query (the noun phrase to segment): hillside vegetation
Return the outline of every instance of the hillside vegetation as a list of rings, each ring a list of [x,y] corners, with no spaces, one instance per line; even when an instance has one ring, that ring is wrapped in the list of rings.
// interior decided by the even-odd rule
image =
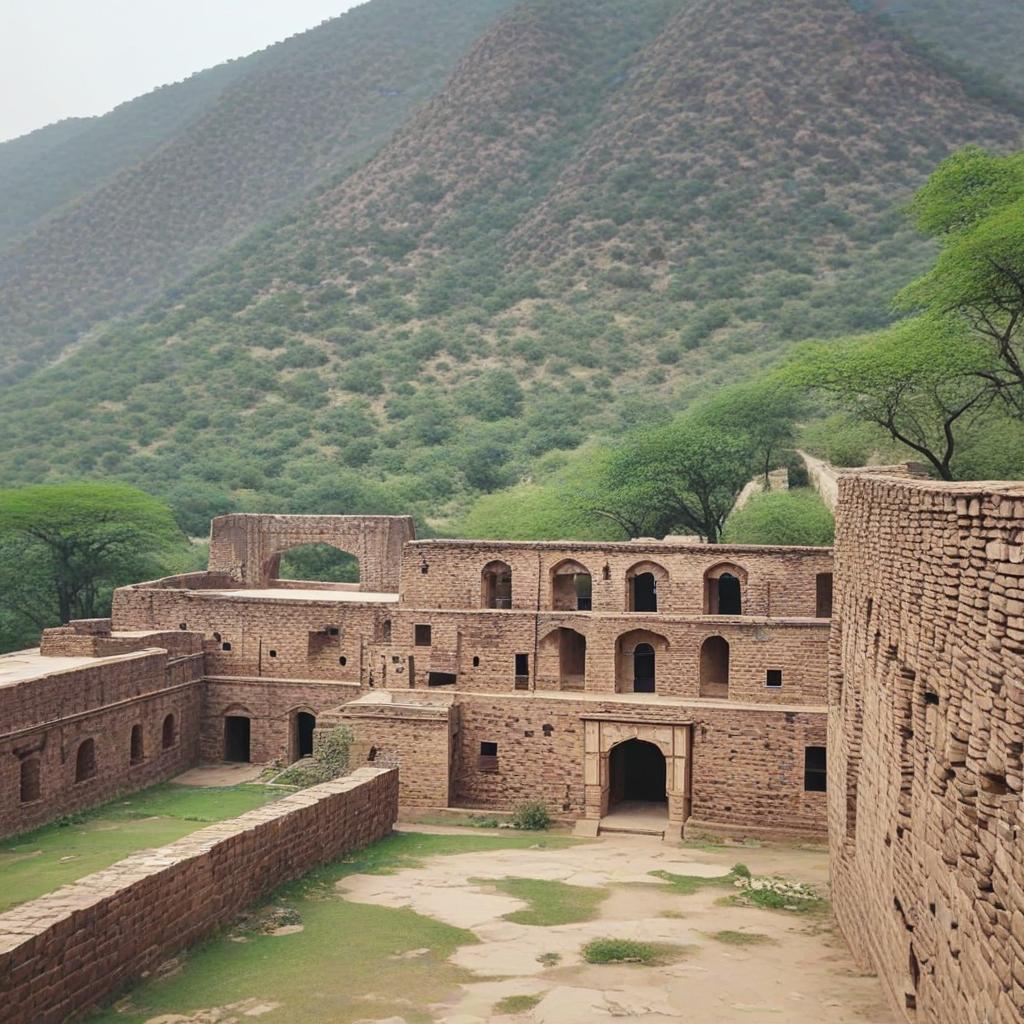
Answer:
[[[251,57],[174,87],[166,97],[159,91],[110,115],[87,133],[86,141],[71,139],[69,152],[39,153],[21,171],[45,181],[54,160],[72,160],[79,180],[53,183],[47,200],[39,193],[14,202],[16,219],[37,216],[57,193],[69,195],[115,169],[119,172],[36,224],[34,230],[0,254],[0,381],[20,378],[105,317],[122,312],[176,281],[258,225],[264,224],[312,188],[368,158],[419,105],[433,96],[465,49],[511,0],[377,0]],[[151,120],[153,135],[145,140],[141,125]],[[136,163],[148,144],[154,151]]]
[[[515,7],[483,34],[437,94],[363,166],[333,182],[281,222],[257,232],[134,318],[109,328],[61,361],[6,391],[0,412],[0,479],[11,484],[64,477],[113,476],[144,486],[171,501],[188,532],[199,533],[209,515],[230,508],[307,512],[414,511],[441,528],[478,496],[564,469],[569,451],[589,440],[667,422],[675,411],[733,379],[758,375],[797,341],[883,327],[890,319],[890,296],[923,271],[934,251],[900,209],[940,160],[969,141],[1003,152],[1020,144],[1022,121],[907,50],[885,25],[838,0],[647,0],[530,0]]]

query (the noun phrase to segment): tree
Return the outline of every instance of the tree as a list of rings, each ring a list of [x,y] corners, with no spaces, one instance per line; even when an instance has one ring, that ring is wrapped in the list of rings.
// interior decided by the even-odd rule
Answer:
[[[878,333],[837,343],[819,344],[805,347],[790,368],[792,381],[828,392],[839,406],[857,418],[880,426],[893,438],[922,456],[943,480],[953,480],[952,463],[959,437],[988,409],[993,397],[985,372],[993,366],[991,354],[979,342],[964,337],[961,325],[949,319],[924,316],[904,321]]]
[[[694,409],[694,419],[718,431],[746,436],[757,459],[767,489],[770,471],[784,463],[795,446],[795,422],[805,402],[804,394],[782,375],[772,374],[759,380],[727,387]]]
[[[940,252],[933,269],[899,293],[896,304],[904,310],[957,318],[965,329],[952,339],[981,340],[991,348],[995,361],[974,371],[1018,416],[1024,416],[1024,152],[1001,158],[976,147],[966,147],[943,162],[912,201],[910,210],[920,231],[938,240]]]
[[[682,416],[668,426],[640,431],[609,456],[587,501],[590,511],[619,525],[629,537],[662,535],[681,532],[695,533],[715,544],[738,495],[756,468],[748,437],[707,426],[692,416]]]
[[[160,573],[176,546],[184,553],[185,541],[169,509],[151,496],[127,485],[81,483],[35,486],[0,491],[0,606],[5,613],[38,629],[75,618],[92,618],[106,612],[112,588]]]
[[[754,495],[746,505],[729,516],[723,532],[723,539],[728,543],[744,544],[830,546],[833,542],[835,525],[833,515],[815,492],[808,489],[795,489]]]

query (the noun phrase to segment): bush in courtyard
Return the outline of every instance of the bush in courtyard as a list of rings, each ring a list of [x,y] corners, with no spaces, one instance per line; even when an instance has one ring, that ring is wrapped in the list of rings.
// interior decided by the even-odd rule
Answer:
[[[526,830],[547,830],[551,823],[550,815],[545,804],[540,801],[527,801],[515,806],[512,815],[512,823],[515,828]]]
[[[272,781],[278,784],[296,786],[302,788],[329,781],[346,774],[349,769],[349,759],[352,736],[350,730],[345,726],[338,726],[319,739],[312,758],[297,763],[275,777]]]

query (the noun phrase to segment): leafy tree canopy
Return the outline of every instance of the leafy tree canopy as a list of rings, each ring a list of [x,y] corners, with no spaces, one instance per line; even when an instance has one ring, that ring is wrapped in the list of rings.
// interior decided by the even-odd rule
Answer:
[[[904,310],[928,312],[933,318],[953,316],[964,326],[964,334],[987,343],[996,358],[994,365],[974,370],[1019,415],[1024,415],[1024,203],[1024,152],[1001,158],[976,147],[967,147],[943,162],[912,201],[910,209],[920,231],[939,240],[940,253],[932,269],[899,293],[896,304]]]
[[[12,638],[75,618],[90,618],[106,614],[114,587],[156,575],[170,567],[170,558],[187,559],[185,541],[168,507],[143,492],[123,484],[74,483],[0,490],[0,630],[0,643],[13,643]]]

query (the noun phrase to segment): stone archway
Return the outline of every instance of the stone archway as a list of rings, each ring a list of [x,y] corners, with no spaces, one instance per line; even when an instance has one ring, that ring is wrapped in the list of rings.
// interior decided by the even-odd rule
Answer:
[[[681,836],[684,824],[690,813],[691,748],[691,724],[638,722],[607,716],[588,716],[584,715],[584,757],[585,817],[593,821],[595,830],[598,821],[608,813],[611,797],[611,752],[617,746],[633,739],[655,746],[665,758],[665,789],[668,806],[668,826],[666,834]]]

